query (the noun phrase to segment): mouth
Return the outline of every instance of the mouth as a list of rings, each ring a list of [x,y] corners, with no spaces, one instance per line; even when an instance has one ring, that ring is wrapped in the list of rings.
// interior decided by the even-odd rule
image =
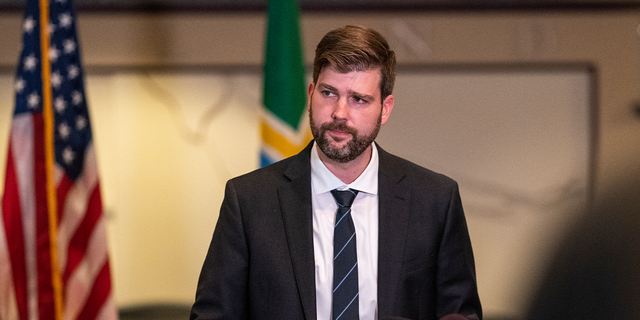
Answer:
[[[325,131],[334,141],[339,142],[354,136],[355,134],[355,130],[343,124],[335,123],[325,124]]]
[[[351,133],[346,131],[338,130],[328,130],[329,133],[335,138],[345,138],[351,135]]]

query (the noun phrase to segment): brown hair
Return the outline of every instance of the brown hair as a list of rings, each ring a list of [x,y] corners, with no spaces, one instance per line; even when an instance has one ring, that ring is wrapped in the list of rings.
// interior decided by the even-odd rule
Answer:
[[[324,67],[330,66],[341,72],[362,71],[376,68],[380,68],[381,76],[380,86],[381,96],[381,100],[392,94],[395,78],[395,67],[396,63],[395,54],[390,48],[384,37],[376,31],[362,26],[355,26],[349,25],[328,32],[317,45],[314,62],[313,79],[313,83],[317,82],[319,74]]]

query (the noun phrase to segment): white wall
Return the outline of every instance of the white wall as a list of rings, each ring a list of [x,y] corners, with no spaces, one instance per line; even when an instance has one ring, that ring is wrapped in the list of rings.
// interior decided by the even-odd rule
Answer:
[[[258,100],[259,78],[240,75],[224,76],[189,74],[177,76],[158,74],[118,74],[90,77],[88,87],[98,155],[102,172],[105,207],[109,216],[110,238],[113,254],[116,300],[122,305],[153,302],[174,302],[189,303],[193,301],[197,278],[217,218],[226,180],[255,168],[258,161]]]

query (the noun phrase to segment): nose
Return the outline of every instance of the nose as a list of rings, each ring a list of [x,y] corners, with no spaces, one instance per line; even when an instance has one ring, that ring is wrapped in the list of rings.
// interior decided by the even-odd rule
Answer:
[[[336,103],[332,116],[334,120],[346,120],[347,118],[349,105],[345,98],[340,98]]]

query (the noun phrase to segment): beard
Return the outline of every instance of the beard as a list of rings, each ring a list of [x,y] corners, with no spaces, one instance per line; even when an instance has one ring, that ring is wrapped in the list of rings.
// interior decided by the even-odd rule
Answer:
[[[367,134],[361,134],[357,129],[347,126],[345,123],[336,121],[324,123],[319,126],[315,123],[312,116],[312,112],[309,112],[311,131],[316,142],[323,153],[330,159],[339,163],[346,163],[355,159],[359,156],[373,143],[376,138],[381,126],[381,113],[378,118],[375,126],[371,132]],[[334,146],[331,142],[337,142],[326,133],[330,130],[341,131],[351,134],[352,138],[345,146],[341,147]]]

